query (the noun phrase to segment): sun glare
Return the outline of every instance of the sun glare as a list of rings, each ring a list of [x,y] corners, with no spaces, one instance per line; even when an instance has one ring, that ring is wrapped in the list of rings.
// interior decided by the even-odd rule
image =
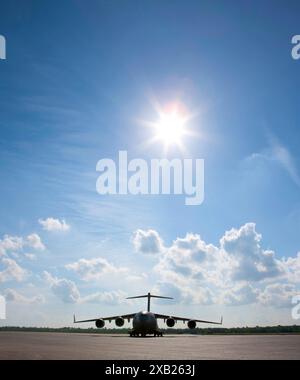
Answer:
[[[183,143],[184,136],[192,133],[187,128],[187,122],[191,119],[191,115],[188,112],[186,108],[182,103],[178,102],[173,102],[168,104],[163,108],[158,104],[156,108],[158,115],[158,120],[151,124],[154,129],[154,136],[152,141],[159,141],[163,143],[166,151],[170,146],[176,146],[182,149],[184,148]]]
[[[184,138],[188,135],[196,135],[188,126],[191,119],[195,117],[195,114],[190,114],[183,103],[179,101],[168,102],[164,107],[155,100],[153,100],[154,108],[157,114],[157,119],[152,121],[140,120],[141,123],[151,129],[152,137],[145,143],[150,144],[160,143],[163,144],[165,153],[172,147],[176,147],[183,151],[185,150],[184,143]]]
[[[160,118],[156,124],[156,137],[161,140],[167,145],[174,144],[181,144],[182,138],[185,133],[185,121],[175,110],[171,113],[165,113],[160,115]]]

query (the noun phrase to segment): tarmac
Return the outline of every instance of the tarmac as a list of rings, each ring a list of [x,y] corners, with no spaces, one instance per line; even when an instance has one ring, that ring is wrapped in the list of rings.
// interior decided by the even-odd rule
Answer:
[[[221,359],[226,360],[235,359],[239,360],[252,359],[262,359],[280,360],[289,359],[300,360],[300,335],[212,335],[208,336],[192,335],[167,335],[162,337],[131,338],[125,335],[57,333],[21,332],[0,332],[0,360],[7,359],[15,360],[20,359],[38,360],[43,359],[56,359],[79,360],[83,359],[104,360],[190,360]]]

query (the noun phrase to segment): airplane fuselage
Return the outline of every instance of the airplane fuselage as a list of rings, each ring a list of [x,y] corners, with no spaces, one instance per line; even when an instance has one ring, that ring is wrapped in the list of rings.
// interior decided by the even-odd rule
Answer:
[[[144,336],[148,334],[161,335],[161,334],[158,327],[157,320],[155,316],[152,312],[145,311],[141,311],[134,316],[132,324],[133,328],[131,332],[130,333],[131,336],[135,336],[139,335]]]

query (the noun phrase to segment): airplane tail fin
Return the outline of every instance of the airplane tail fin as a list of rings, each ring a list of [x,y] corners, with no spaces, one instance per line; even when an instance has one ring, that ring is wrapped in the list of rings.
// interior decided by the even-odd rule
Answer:
[[[170,297],[154,295],[150,293],[149,293],[145,295],[144,295],[129,297],[125,298],[128,299],[145,298],[149,299],[148,300],[147,309],[148,313],[150,310],[150,299],[153,298],[168,299],[172,299],[174,298]]]

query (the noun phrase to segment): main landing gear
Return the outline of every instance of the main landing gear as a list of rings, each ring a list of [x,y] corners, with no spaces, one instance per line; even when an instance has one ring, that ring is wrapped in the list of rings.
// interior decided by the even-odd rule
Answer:
[[[145,333],[139,333],[134,331],[130,331],[129,333],[130,337],[146,337],[147,334]],[[154,337],[163,337],[163,333],[159,331],[157,331],[153,333],[154,335]]]

